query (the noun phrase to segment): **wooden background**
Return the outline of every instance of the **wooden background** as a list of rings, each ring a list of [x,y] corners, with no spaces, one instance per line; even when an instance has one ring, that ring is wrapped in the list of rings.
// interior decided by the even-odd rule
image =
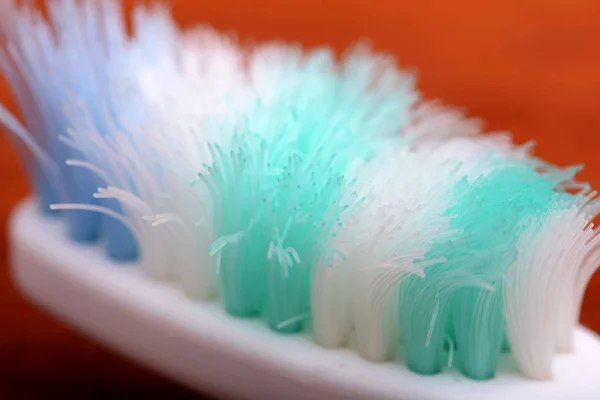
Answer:
[[[327,44],[343,49],[357,39],[369,36],[376,48],[395,52],[403,66],[419,68],[420,86],[426,96],[440,98],[449,103],[465,106],[470,114],[485,117],[491,130],[510,130],[518,143],[533,138],[538,142],[537,154],[560,165],[585,162],[587,168],[581,176],[600,189],[600,161],[598,149],[600,128],[600,0],[438,0],[306,0],[302,1],[266,0],[173,0],[174,16],[185,26],[204,21],[220,29],[236,31],[242,39],[270,39],[300,40],[308,46]],[[4,136],[0,134],[0,269],[0,399],[27,398],[76,398],[120,396],[125,398],[148,394],[175,399],[193,397],[190,393],[124,360],[71,331],[26,303],[11,284],[7,260],[6,225],[8,216],[15,203],[29,192],[21,167]],[[583,323],[600,332],[600,276],[595,276],[587,293],[582,317]],[[14,109],[14,104],[4,82],[0,81],[0,100]],[[133,1],[125,1],[128,9]]]

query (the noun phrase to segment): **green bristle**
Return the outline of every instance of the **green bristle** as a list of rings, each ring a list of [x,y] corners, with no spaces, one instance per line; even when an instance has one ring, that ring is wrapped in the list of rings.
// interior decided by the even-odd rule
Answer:
[[[301,329],[302,325],[300,318],[308,313],[310,305],[309,290],[312,273],[317,264],[326,254],[325,244],[329,236],[335,234],[336,222],[340,215],[348,209],[348,205],[341,202],[344,191],[345,182],[340,170],[333,168],[331,164],[332,159],[307,163],[294,154],[280,179],[277,191],[270,205],[269,220],[271,234],[269,252],[267,317],[270,325],[273,329],[283,332],[293,332]]]
[[[307,119],[299,120],[284,103],[267,107],[258,102],[253,112],[244,115],[226,152],[220,145],[211,145],[212,163],[197,181],[205,190],[213,205],[215,241],[209,248],[210,254],[216,257],[227,312],[237,316],[253,316],[266,312],[271,328],[284,332],[295,332],[303,326],[299,318],[309,310],[309,286],[312,268],[326,250],[323,246],[333,228],[331,218],[336,218],[344,206],[340,204],[344,182],[343,173],[349,158],[349,151],[333,151],[337,143],[345,143],[342,139],[328,142],[328,146],[320,145],[314,149],[303,141],[314,141],[306,127]],[[327,133],[316,129],[311,135]]]
[[[445,212],[450,216],[450,228],[456,232],[453,236],[436,238],[424,260],[446,259],[425,268],[426,278],[412,277],[402,284],[400,321],[409,369],[422,374],[436,373],[441,370],[446,358],[444,347],[446,341],[451,341],[456,351],[456,360],[464,374],[474,379],[487,379],[494,375],[503,344],[505,327],[501,286],[506,278],[508,269],[516,257],[516,245],[525,227],[556,203],[557,196],[567,195],[558,193],[555,189],[568,174],[560,174],[553,170],[544,175],[527,165],[508,165],[497,169],[471,183],[464,179],[457,185],[455,192],[456,204]]]
[[[259,213],[264,207],[266,188],[269,184],[269,176],[265,171],[266,165],[264,161],[265,153],[263,141],[235,136],[232,142],[232,149],[227,153],[218,145],[210,146],[214,161],[205,174],[200,174],[199,182],[209,194],[213,208],[215,234],[217,239],[209,248],[210,255],[216,257],[216,267],[222,283],[227,311],[236,316],[252,316],[260,313],[265,297],[265,284],[264,269],[268,240],[264,226],[264,218]]]
[[[508,336],[506,332],[506,329],[504,329],[502,344],[501,351],[504,353],[508,353],[511,351],[510,348],[510,344]]]
[[[340,63],[336,63],[334,53],[328,48],[318,49],[307,54],[295,68],[291,69],[285,80],[281,81],[274,100],[268,105],[272,113],[290,113],[299,124],[295,146],[299,153],[311,158],[318,152],[325,156],[331,152],[337,153],[338,159],[343,160],[351,154],[355,157],[363,158],[372,156],[385,140],[399,140],[399,132],[408,122],[410,109],[420,96],[414,89],[414,78],[397,69],[394,58],[388,56],[371,53],[367,46],[359,45],[348,52]]]

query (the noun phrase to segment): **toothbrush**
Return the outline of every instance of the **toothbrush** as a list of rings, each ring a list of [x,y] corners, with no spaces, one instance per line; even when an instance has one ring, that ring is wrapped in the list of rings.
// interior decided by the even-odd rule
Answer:
[[[163,9],[154,14],[138,13],[139,36],[121,48],[131,68],[125,79],[109,74],[111,87],[101,96],[111,109],[106,112],[73,85],[62,109],[54,110],[63,127],[55,137],[32,138],[38,116],[23,125],[3,110],[1,124],[34,155],[33,177],[73,170],[85,171],[99,187],[84,195],[88,201],[61,194],[58,180],[55,200],[27,201],[16,210],[10,225],[13,270],[18,284],[30,298],[84,332],[136,360],[198,390],[233,398],[388,398],[393,399],[532,398],[597,398],[600,348],[596,335],[576,325],[585,287],[598,264],[597,237],[591,222],[600,210],[589,185],[574,180],[579,167],[560,169],[532,156],[530,144],[515,146],[507,134],[481,134],[479,121],[466,119],[453,109],[420,100],[412,76],[398,70],[393,60],[358,46],[338,62],[327,48],[306,52],[299,47],[274,43],[245,48],[205,27],[189,35],[175,31]],[[44,209],[103,213],[129,228],[140,252],[136,263],[119,262],[111,251],[69,240],[62,220],[39,214]],[[60,3],[88,24],[95,16],[91,1]],[[28,35],[16,36],[4,20],[6,49],[24,48]],[[166,50],[153,55],[146,44],[165,29]],[[76,149],[66,157],[53,155],[43,139]],[[26,88],[37,104],[61,95]],[[120,27],[118,11],[112,7],[106,25]],[[16,67],[8,62],[6,76],[19,80]],[[23,20],[28,29],[44,26]],[[121,93],[127,93],[132,102],[122,102]],[[118,206],[96,200],[118,200]]]

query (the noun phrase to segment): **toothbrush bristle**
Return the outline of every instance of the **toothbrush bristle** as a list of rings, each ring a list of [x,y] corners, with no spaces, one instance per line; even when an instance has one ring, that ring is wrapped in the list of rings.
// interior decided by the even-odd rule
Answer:
[[[137,265],[150,279],[178,281],[184,293],[199,301],[220,301],[232,317],[260,317],[275,332],[288,334],[309,331],[317,344],[326,347],[348,346],[370,361],[398,360],[416,373],[430,375],[453,367],[474,380],[492,379],[507,352],[526,378],[551,380],[554,353],[571,351],[584,291],[600,262],[600,238],[592,222],[600,213],[600,202],[588,184],[574,180],[581,166],[560,168],[533,156],[533,142],[517,145],[507,132],[483,133],[483,123],[439,102],[421,99],[413,74],[400,69],[391,55],[378,53],[362,42],[338,57],[327,46],[307,51],[301,45],[270,42],[246,47],[232,37],[202,25],[188,31],[179,28],[164,5],[134,7],[131,35],[119,1],[63,0],[48,2],[48,19],[32,6],[0,1],[0,66],[12,88],[24,119],[22,124],[0,105],[0,124],[16,139],[44,210],[66,210],[72,238],[82,241],[105,240],[108,254],[115,260],[138,259]]]

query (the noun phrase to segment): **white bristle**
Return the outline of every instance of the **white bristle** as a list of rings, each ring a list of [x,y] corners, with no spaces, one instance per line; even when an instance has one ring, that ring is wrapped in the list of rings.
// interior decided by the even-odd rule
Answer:
[[[170,224],[175,235],[173,252],[178,269],[177,274],[185,292],[192,297],[209,298],[214,295],[216,288],[216,273],[213,260],[206,249],[214,240],[212,229],[212,205],[198,188],[191,188],[190,184],[197,179],[197,173],[213,161],[206,143],[215,140],[226,140],[225,134],[232,134],[224,128],[232,114],[248,105],[241,67],[242,54],[227,37],[203,27],[187,35],[180,57],[181,65],[145,69],[139,76],[139,84],[149,104],[148,120],[139,130],[139,137],[152,145],[156,160],[161,170],[163,189],[169,198],[168,208],[178,218],[159,222]]]
[[[442,141],[459,137],[473,138],[481,133],[483,124],[480,119],[466,118],[461,110],[451,107],[443,105],[440,101],[422,101],[412,112],[410,124],[403,130],[402,135],[411,141],[420,144],[430,144],[437,141]]]
[[[347,311],[352,310],[357,345],[362,357],[375,361],[382,361],[392,357],[397,341],[397,311],[394,307],[397,287],[402,280],[413,273],[421,275],[424,271],[412,261],[424,256],[430,239],[447,231],[447,221],[440,215],[448,206],[452,179],[448,176],[452,169],[434,162],[427,169],[422,168],[425,154],[408,153],[404,148],[398,148],[381,155],[377,162],[362,167],[358,174],[365,185],[358,189],[358,196],[365,196],[364,204],[344,222],[344,230],[333,241],[331,246],[346,256],[331,266],[323,265],[314,278],[313,287],[313,315],[316,340],[323,345],[338,346],[347,339]],[[423,224],[427,224],[427,229],[423,229]]]
[[[566,330],[560,326],[569,326],[561,316],[561,310],[570,309],[569,296],[564,296],[564,290],[574,285],[580,266],[585,256],[585,245],[594,234],[592,230],[587,228],[589,221],[576,207],[552,211],[540,221],[535,221],[520,240],[517,259],[512,266],[504,286],[504,295],[507,333],[512,353],[522,373],[532,379],[547,380],[552,378],[552,364],[557,342],[561,346],[560,334]],[[557,331],[551,327],[558,327]]]
[[[346,344],[348,339],[347,335],[350,328],[349,299],[351,295],[347,289],[351,273],[347,269],[342,266],[337,266],[342,261],[337,259],[333,261],[333,265],[321,265],[314,273],[312,284],[312,306],[311,310],[312,314],[314,338],[319,345],[330,348],[335,348],[340,347]]]
[[[585,290],[592,276],[600,264],[600,237],[598,229],[594,229],[591,221],[599,215],[598,199],[588,204],[585,204],[577,216],[571,216],[577,221],[570,234],[576,235],[580,238],[578,242],[574,244],[575,248],[571,252],[579,250],[581,258],[577,264],[562,267],[568,270],[569,274],[565,278],[561,284],[559,297],[564,300],[558,304],[557,309],[556,329],[557,333],[556,340],[556,350],[560,352],[573,352],[573,332],[578,322]]]

